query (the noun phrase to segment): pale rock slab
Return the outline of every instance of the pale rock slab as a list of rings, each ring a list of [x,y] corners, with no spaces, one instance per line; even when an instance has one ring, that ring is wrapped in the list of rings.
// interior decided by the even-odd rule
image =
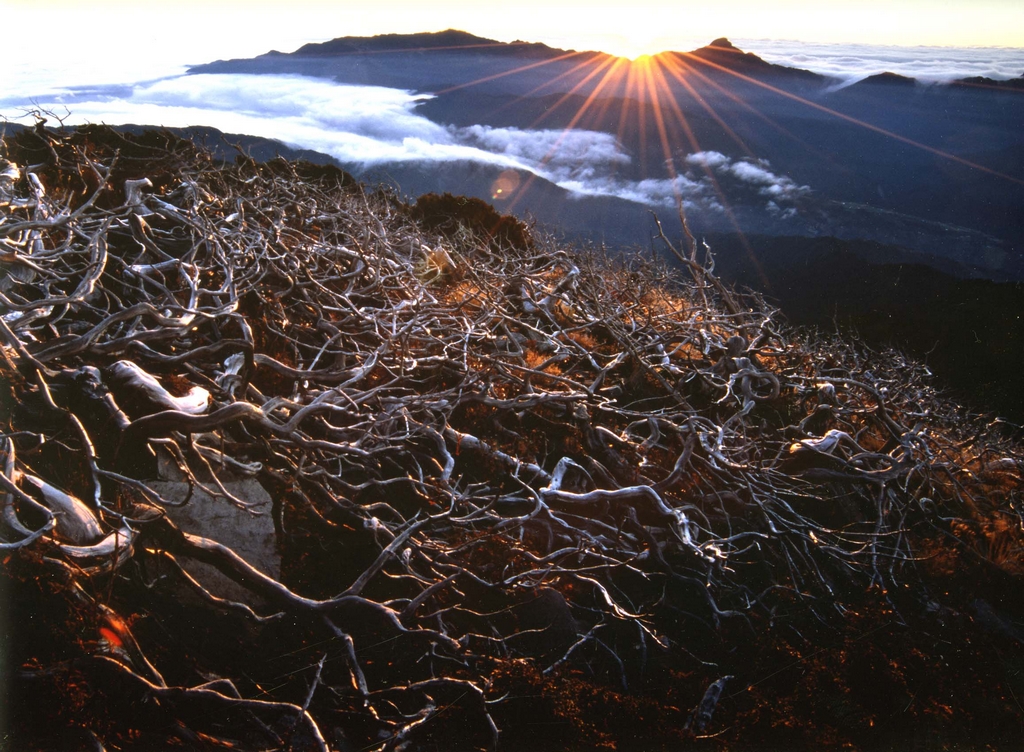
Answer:
[[[148,486],[170,503],[165,510],[169,518],[183,531],[210,539],[229,547],[254,567],[274,579],[281,579],[281,558],[276,545],[276,537],[272,513],[272,500],[260,483],[253,478],[224,482],[226,489],[233,495],[251,505],[251,509],[242,509],[227,499],[213,497],[193,487],[191,496],[185,506],[170,506],[185,501],[190,488],[188,483],[177,481],[152,481]],[[195,561],[183,561],[186,570],[215,596],[252,603],[254,598],[252,593],[229,579],[211,566]]]

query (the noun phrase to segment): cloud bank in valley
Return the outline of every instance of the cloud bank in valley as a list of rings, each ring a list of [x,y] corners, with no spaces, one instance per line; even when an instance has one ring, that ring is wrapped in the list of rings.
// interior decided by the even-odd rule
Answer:
[[[439,125],[414,112],[415,105],[424,98],[399,89],[339,84],[324,79],[284,75],[207,74],[178,76],[131,86],[80,88],[30,102],[10,97],[0,99],[0,111],[10,117],[29,109],[70,113],[65,122],[75,124],[94,122],[156,124],[168,127],[207,125],[229,133],[239,133],[275,139],[289,145],[324,152],[346,163],[366,166],[390,162],[466,160],[535,172],[544,177],[572,177],[576,169],[582,174],[593,167],[628,161],[611,135],[582,131],[524,131],[485,127],[453,128]]]
[[[774,173],[766,162],[747,159],[735,161],[715,151],[680,157],[675,179],[632,180],[621,176],[634,160],[611,134],[585,130],[530,130],[474,125],[466,127],[442,126],[418,114],[415,107],[425,96],[392,88],[338,84],[325,79],[285,75],[202,74],[170,77],[132,85],[72,89],[30,104],[11,96],[0,100],[0,112],[11,117],[28,108],[69,113],[67,124],[92,122],[154,124],[170,127],[207,125],[223,131],[275,139],[290,146],[324,152],[346,164],[365,168],[384,164],[405,163],[472,162],[537,175],[578,196],[609,196],[657,207],[672,207],[679,197],[689,210],[722,213],[723,191],[731,202],[752,203],[775,213],[792,209],[793,202],[810,189]]]
[[[676,177],[672,179],[621,180],[613,174],[592,174],[585,180],[566,180],[559,184],[579,196],[611,196],[656,207],[670,208],[676,205],[676,199],[682,200],[685,208],[705,215],[724,215],[727,206],[751,206],[763,209],[781,220],[797,216],[799,201],[813,192],[809,186],[798,184],[787,176],[775,173],[767,161],[747,158],[734,159],[716,151],[703,151],[685,155],[675,166]]]
[[[733,160],[716,151],[706,151],[688,155],[685,160],[686,164],[703,169],[709,178],[715,174],[720,185],[722,178],[730,178],[743,184],[766,200],[765,209],[770,213],[781,219],[786,219],[796,216],[798,203],[803,198],[810,195],[812,191],[809,186],[798,184],[788,176],[778,174],[771,170],[771,164],[765,160],[751,159]]]

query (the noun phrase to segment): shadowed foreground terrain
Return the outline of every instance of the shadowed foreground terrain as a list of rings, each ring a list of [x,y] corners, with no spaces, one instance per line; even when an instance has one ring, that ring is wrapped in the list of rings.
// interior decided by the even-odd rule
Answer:
[[[724,279],[741,286],[767,290],[767,295],[780,306],[790,321],[829,330],[853,331],[872,347],[894,346],[924,361],[942,383],[954,390],[954,397],[979,410],[989,410],[1017,424],[1024,423],[1024,394],[1017,384],[1024,360],[1024,284],[973,278],[961,268],[934,268],[908,252],[901,258],[899,249],[869,243],[828,238],[749,238],[757,253],[750,254],[734,234],[709,236],[715,254],[717,273]]]
[[[102,127],[55,133],[39,127],[0,146],[0,386],[0,517],[4,749],[505,750],[1005,749],[1020,742],[1024,693],[1021,445],[943,401],[915,361],[794,330],[760,299],[733,294],[706,271],[694,249],[666,246],[692,274],[685,280],[646,258],[618,261],[551,245],[477,200],[427,195],[411,207],[385,191],[364,189],[339,169],[286,161],[218,163],[192,143],[163,132],[122,136]],[[262,525],[270,542],[262,549],[247,531]]]

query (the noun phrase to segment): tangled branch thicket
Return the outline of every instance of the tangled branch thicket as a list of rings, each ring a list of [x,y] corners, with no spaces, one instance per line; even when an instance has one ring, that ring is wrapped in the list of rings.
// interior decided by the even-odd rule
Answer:
[[[284,161],[217,163],[201,147],[162,132],[129,137],[100,126],[53,132],[40,125],[2,141],[0,187],[1,541],[8,635],[7,739],[19,749],[603,749],[879,747],[895,739],[925,747],[1019,739],[1024,691],[1021,618],[1021,445],[942,400],[917,362],[788,327],[763,300],[724,289],[693,255],[680,254],[693,280],[641,256],[620,261],[547,243],[479,201],[429,195],[410,207],[385,190],[365,190],[340,170]],[[178,508],[203,504],[243,516],[272,515],[280,572],[240,555],[236,543],[174,522]],[[272,509],[254,507],[253,480],[270,495]]]

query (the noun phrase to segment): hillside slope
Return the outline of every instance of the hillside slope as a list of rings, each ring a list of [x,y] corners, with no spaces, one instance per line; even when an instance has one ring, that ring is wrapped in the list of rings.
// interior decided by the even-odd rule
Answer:
[[[1024,423],[1024,395],[1017,386],[1017,376],[1024,365],[1024,284],[970,278],[970,270],[951,266],[944,269],[932,259],[887,246],[832,238],[746,237],[747,247],[735,236],[719,235],[707,237],[715,252],[717,274],[733,284],[761,289],[784,311],[789,321],[828,330],[852,331],[870,347],[895,346],[926,363],[938,381],[954,389],[953,397],[977,411],[990,411],[1017,424]]]
[[[0,168],[1,504],[4,695],[1,735],[9,749],[473,750],[878,749],[1004,748],[1019,741],[1024,670],[1021,446],[941,401],[914,361],[793,330],[760,300],[731,293],[693,257],[674,249],[691,281],[641,257],[623,263],[547,243],[480,201],[435,194],[408,206],[387,192],[365,190],[339,169],[286,161],[218,163],[192,143],[166,133],[127,135],[96,127],[56,133],[40,127],[3,142]],[[262,525],[269,543],[261,549],[248,529]]]

